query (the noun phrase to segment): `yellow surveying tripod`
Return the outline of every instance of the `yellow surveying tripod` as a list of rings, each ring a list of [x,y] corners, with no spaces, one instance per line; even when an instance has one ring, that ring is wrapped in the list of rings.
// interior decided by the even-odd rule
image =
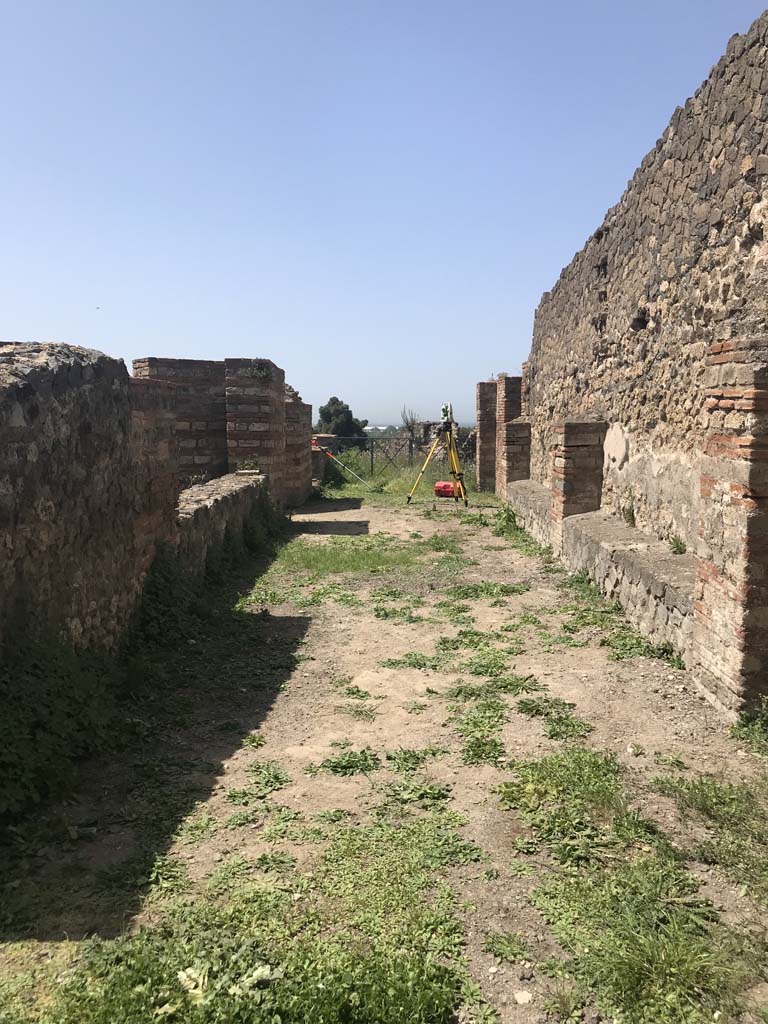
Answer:
[[[453,422],[453,412],[451,403],[445,403],[441,409],[441,421],[435,438],[430,448],[420,472],[407,498],[407,503],[410,503],[432,459],[443,446],[448,456],[448,463],[453,483],[435,483],[435,495],[441,497],[453,497],[456,502],[462,499],[466,508],[468,504],[468,496],[461,467],[456,441],[455,429],[457,425]]]

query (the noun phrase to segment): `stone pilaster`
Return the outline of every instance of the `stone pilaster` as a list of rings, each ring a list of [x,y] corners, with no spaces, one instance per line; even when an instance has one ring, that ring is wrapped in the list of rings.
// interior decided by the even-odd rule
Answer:
[[[501,464],[505,473],[504,498],[507,499],[507,485],[512,482],[530,479],[531,445],[531,422],[521,419],[517,419],[503,425],[501,429],[502,433]]]
[[[562,546],[562,522],[565,517],[600,510],[602,494],[603,464],[603,447],[607,426],[604,421],[565,421],[554,426],[551,454],[551,493],[552,547],[559,552]]]
[[[225,359],[227,447],[230,473],[241,468],[257,469],[268,477],[270,493],[277,502],[283,503],[286,429],[285,412],[285,372],[268,359]]]

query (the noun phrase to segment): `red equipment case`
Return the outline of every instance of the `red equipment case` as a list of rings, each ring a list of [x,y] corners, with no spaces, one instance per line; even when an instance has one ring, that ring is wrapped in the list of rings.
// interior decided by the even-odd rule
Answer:
[[[434,484],[434,492],[437,497],[454,498],[454,486],[453,482],[439,481]]]

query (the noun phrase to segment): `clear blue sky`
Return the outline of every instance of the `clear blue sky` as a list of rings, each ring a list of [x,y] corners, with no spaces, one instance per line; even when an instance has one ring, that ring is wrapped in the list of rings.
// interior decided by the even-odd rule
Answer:
[[[1,4],[0,79],[2,102],[0,338],[76,342],[129,360],[142,355],[271,357],[315,408],[334,392],[374,424],[396,420],[404,403],[431,419],[449,398],[463,421],[474,419],[474,382],[500,370],[517,371],[527,352],[537,301],[617,199],[638,163],[664,129],[675,107],[694,91],[736,31],[744,31],[763,9],[759,0],[597,0],[521,3],[508,0],[347,0],[48,2]]]

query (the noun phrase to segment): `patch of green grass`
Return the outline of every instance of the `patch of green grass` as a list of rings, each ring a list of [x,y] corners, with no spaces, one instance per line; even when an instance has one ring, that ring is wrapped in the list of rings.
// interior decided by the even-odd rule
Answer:
[[[373,608],[373,613],[376,618],[381,619],[400,621],[409,624],[418,623],[424,621],[422,617],[414,614],[412,608],[408,606],[401,607],[384,605],[375,605]]]
[[[575,704],[547,695],[541,695],[530,698],[524,698],[517,703],[517,711],[529,717],[539,717],[546,721],[545,733],[549,738],[562,740],[583,738],[591,732],[593,728],[590,724],[574,715]]]
[[[745,743],[753,752],[768,757],[768,698],[761,696],[757,705],[742,715],[738,723],[731,728],[731,736]]]
[[[240,855],[233,855],[222,862],[212,871],[207,880],[206,885],[207,895],[214,897],[220,897],[232,892],[252,871],[252,864]]]
[[[236,812],[228,817],[224,825],[228,829],[233,829],[261,823],[264,813],[261,807]]]
[[[415,771],[423,767],[427,760],[438,757],[446,753],[444,748],[431,746],[420,749],[402,747],[386,752],[385,756],[393,771],[400,773],[406,773]]]
[[[541,684],[537,682],[533,676],[502,675],[494,677],[483,683],[470,683],[458,682],[446,691],[445,696],[451,700],[464,702],[483,699],[504,694],[518,695],[537,691],[542,689]]]
[[[256,749],[263,747],[266,743],[266,739],[259,733],[253,732],[248,734],[243,741],[243,745],[249,747]]]
[[[295,858],[283,851],[274,851],[267,853],[263,853],[256,858],[255,865],[260,869],[266,872],[271,872],[280,873],[294,869],[296,864]]]
[[[603,1012],[619,1015],[628,1024],[704,1024],[733,1011],[756,965],[727,929],[717,923],[711,906],[697,895],[697,882],[670,859],[651,854],[633,859],[606,870],[549,876],[532,897],[558,940],[573,957],[569,966],[582,986],[591,991]]]
[[[371,693],[355,685],[349,684],[344,687],[342,691],[344,696],[351,699],[364,701],[370,699]]]
[[[320,763],[320,768],[327,773],[342,776],[351,776],[357,774],[367,774],[376,770],[382,766],[379,756],[369,747],[365,747],[359,750],[346,750],[337,756],[326,759]]]
[[[218,820],[203,807],[192,815],[186,818],[178,830],[176,836],[181,843],[187,845],[195,845],[202,842],[216,833],[219,826]]]
[[[600,641],[601,646],[609,648],[611,652],[609,656],[611,660],[624,660],[642,656],[652,658],[656,658],[667,662],[673,667],[683,669],[685,665],[670,643],[654,644],[637,631],[628,625],[621,625]]]
[[[523,528],[518,525],[514,511],[508,506],[502,506],[495,514],[492,532],[494,536],[502,537],[510,543],[515,549],[528,556],[541,558],[546,562],[550,562],[553,556],[551,548],[540,544],[533,539]]]
[[[526,583],[511,584],[486,582],[470,583],[456,584],[448,587],[446,592],[448,596],[459,601],[486,599],[491,599],[522,594],[530,590],[530,585]]]
[[[330,809],[318,812],[314,815],[314,819],[320,823],[335,824],[348,820],[351,816],[351,812],[344,809],[338,808],[336,809]]]
[[[391,668],[411,668],[424,670],[439,671],[441,667],[445,664],[446,658],[444,654],[428,655],[421,652],[410,652],[400,658],[393,658],[387,659],[381,662],[382,667]]]
[[[486,735],[472,735],[465,740],[461,752],[461,759],[464,764],[474,766],[482,764],[496,764],[506,756],[506,751],[502,742],[498,737]]]
[[[389,800],[404,805],[412,804],[423,809],[431,809],[441,805],[450,799],[451,791],[450,785],[423,778],[409,773],[405,778],[390,782],[385,785],[384,790]]]
[[[271,793],[285,787],[291,780],[285,769],[277,761],[256,761],[246,767],[246,772],[252,780],[249,789],[252,795],[258,799],[262,799]]]
[[[424,711],[428,710],[429,705],[423,702],[413,700],[406,703],[404,706],[407,712],[411,714],[418,715],[422,714]]]
[[[626,810],[620,777],[621,770],[616,759],[582,747],[573,747],[541,759],[513,762],[514,780],[502,783],[498,789],[503,807],[513,807],[519,810],[526,822],[533,827],[539,838],[549,845],[556,860],[569,864],[581,864],[600,857],[616,845],[617,839],[611,828],[614,818]]]
[[[487,647],[478,651],[463,663],[462,670],[467,672],[471,675],[489,677],[499,677],[504,675],[508,668],[510,655],[508,651]]]
[[[460,555],[462,551],[462,547],[459,539],[453,535],[447,534],[435,534],[422,543],[427,550],[455,555]]]
[[[278,888],[245,877],[234,890],[203,900],[181,903],[159,924],[111,941],[93,942],[73,970],[61,978],[45,1024],[143,1024],[154,1020],[175,1019],[206,1024],[237,1024],[242,1021],[289,1021],[293,1024],[333,1024],[343,1021],[372,1024],[407,1021],[411,1024],[449,1024],[460,1010],[467,973],[461,959],[462,931],[450,894],[440,883],[440,872],[447,866],[478,860],[480,852],[457,833],[453,815],[430,812],[396,825],[382,819],[365,828],[341,828],[311,875],[283,874]],[[288,863],[271,858],[262,866],[283,872]]]
[[[435,604],[435,610],[448,621],[461,626],[472,626],[474,619],[471,613],[471,606],[452,599],[443,599]]]
[[[743,783],[734,784],[705,775],[690,779],[668,776],[654,779],[654,786],[660,792],[673,798],[684,813],[694,813],[702,817],[712,830],[712,837],[700,844],[696,852],[703,861],[721,866],[737,882],[747,886],[752,894],[762,903],[768,903],[768,800],[765,796],[765,781],[761,779],[756,787]]]
[[[531,959],[531,953],[525,940],[520,932],[491,932],[486,935],[483,948],[498,959],[511,963],[523,961]]]
[[[263,586],[269,586],[273,581],[280,584],[280,576],[310,574],[317,579],[330,575],[345,573],[356,574],[369,574],[395,569],[403,570],[416,566],[419,555],[419,547],[413,543],[404,543],[387,534],[376,534],[369,536],[329,537],[321,543],[297,536],[282,545],[272,566],[263,581]]]
[[[687,550],[687,546],[683,540],[675,535],[670,538],[670,549],[675,554],[684,554]]]
[[[186,892],[192,887],[185,864],[177,858],[170,855],[160,855],[156,856],[149,872],[148,880],[149,888],[148,899],[173,898]]]

